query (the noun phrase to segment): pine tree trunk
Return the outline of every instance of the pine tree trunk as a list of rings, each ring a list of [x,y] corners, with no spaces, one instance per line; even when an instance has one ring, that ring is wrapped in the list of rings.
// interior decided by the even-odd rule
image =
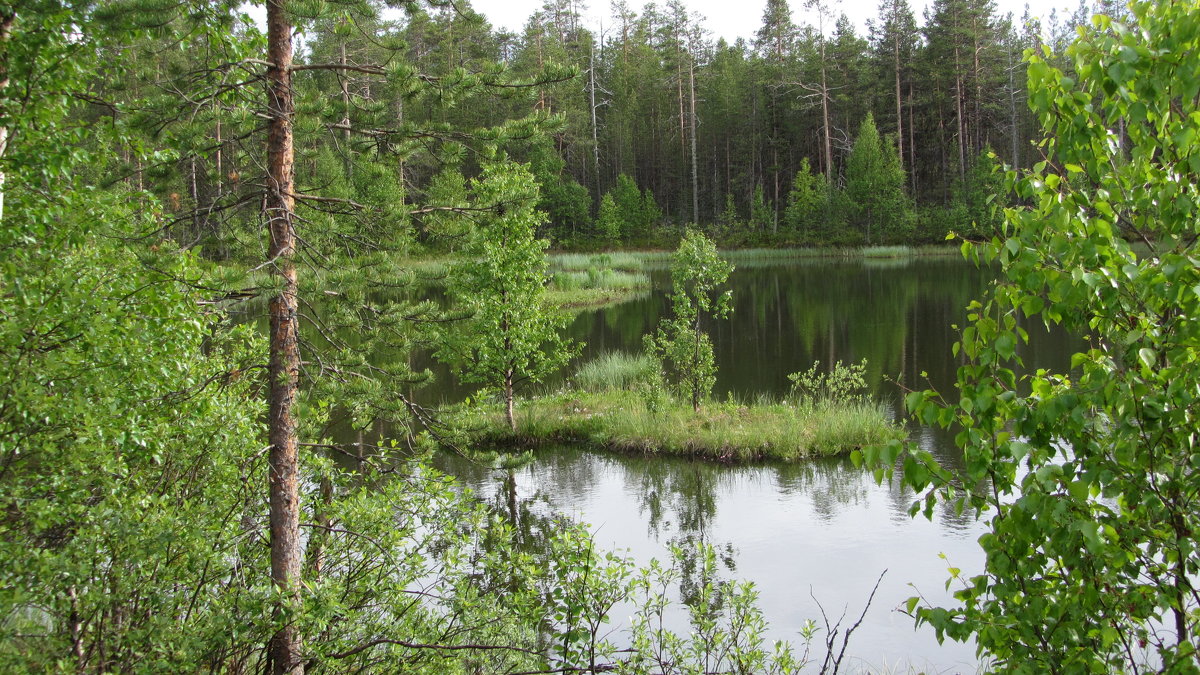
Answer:
[[[699,210],[698,168],[697,155],[697,125],[695,79],[695,64],[693,60],[689,66],[690,127],[692,203],[692,222],[698,225],[700,221]]]
[[[821,90],[823,122],[825,174],[831,181],[834,177],[833,169],[829,101],[829,92],[827,82],[827,66],[825,58],[825,46],[822,39],[820,52],[821,60]]]
[[[293,259],[296,241],[294,227],[294,156],[292,122],[294,111],[291,76],[292,54],[292,29],[281,0],[267,0],[268,59],[273,64],[267,68],[268,98],[267,182],[264,203],[270,239],[268,257],[282,282],[280,293],[269,300],[270,329],[269,384],[269,515],[271,539],[271,575],[283,602],[298,602],[300,594],[301,552],[299,527],[298,446],[293,409],[297,395],[299,370],[298,331],[298,295],[297,274]],[[273,673],[293,675],[305,672],[301,656],[301,637],[296,626],[288,623],[271,638],[270,657]]]
[[[1017,114],[1015,80],[1014,76],[1013,51],[1010,45],[1006,50],[1008,61],[1007,66],[1009,82],[1010,133],[1011,139],[1011,165],[1013,169],[1019,168],[1018,118]]]
[[[596,205],[600,203],[601,197],[600,162],[598,136],[597,107],[595,95],[596,84],[595,79],[596,62],[595,57],[595,48],[593,42],[589,54],[589,102],[591,119],[593,172]],[[572,237],[576,234],[574,230],[576,224],[572,221]]]
[[[901,82],[901,68],[899,46],[899,33],[898,29],[893,29],[894,72],[897,122],[897,132],[898,154],[902,170],[904,167],[904,131],[902,105]],[[894,14],[893,23],[894,27],[898,22]]]
[[[908,89],[908,109],[909,117],[908,121],[909,139],[909,150],[910,154],[909,165],[909,171],[912,190],[911,194],[915,200],[918,193],[915,146],[915,127],[913,119],[914,114],[913,95],[913,84],[910,78]]]
[[[10,11],[0,14],[0,92],[7,89],[10,80],[9,71],[9,43],[11,39],[12,28],[15,18],[15,11]],[[0,125],[0,159],[6,153],[9,131],[8,126]],[[0,221],[2,221],[4,212],[5,180],[5,173],[0,170]],[[7,113],[10,111],[0,111]]]
[[[956,111],[957,140],[960,177],[965,178],[966,166],[966,146],[964,116],[964,80],[960,66],[960,54],[959,49],[956,45],[954,52],[955,70],[955,79],[954,92]]]

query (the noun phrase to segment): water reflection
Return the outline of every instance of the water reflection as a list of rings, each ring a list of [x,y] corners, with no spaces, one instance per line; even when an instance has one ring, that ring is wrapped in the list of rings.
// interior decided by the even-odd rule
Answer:
[[[523,532],[530,522],[544,523],[533,531],[549,531],[554,513],[565,513],[589,525],[599,545],[630,552],[637,560],[665,559],[672,543],[688,551],[700,540],[716,547],[724,563],[723,577],[754,580],[761,594],[759,603],[772,625],[771,639],[795,639],[804,620],[821,616],[813,594],[834,616],[846,606],[856,615],[880,572],[889,569],[875,602],[849,650],[873,669],[898,663],[936,670],[975,671],[972,647],[965,645],[938,646],[931,634],[914,633],[910,619],[894,612],[915,589],[934,601],[948,598],[943,587],[948,563],[971,571],[982,563],[973,540],[983,531],[972,521],[941,511],[934,522],[909,519],[906,512],[913,495],[897,484],[879,486],[849,463],[839,460],[790,465],[722,466],[673,458],[646,459],[563,448],[538,452],[537,462],[516,471],[510,484],[502,471],[491,471],[460,457],[441,456],[438,467],[454,474],[503,513],[507,511],[506,485],[515,485]],[[689,590],[686,579],[680,597],[687,598]]]
[[[930,602],[950,601],[946,569],[952,565],[969,574],[980,569],[983,560],[975,540],[984,530],[971,516],[940,505],[931,521],[907,515],[915,494],[897,482],[881,485],[843,458],[784,465],[727,466],[678,459],[598,454],[568,448],[538,452],[536,462],[507,476],[454,456],[439,457],[439,465],[511,516],[530,542],[551,529],[555,514],[564,513],[590,524],[598,544],[630,551],[637,559],[665,558],[670,544],[688,546],[702,540],[723,551],[728,575],[755,581],[774,638],[795,639],[804,620],[821,616],[814,595],[834,617],[845,607],[856,617],[880,572],[888,569],[873,606],[848,650],[866,670],[973,672],[977,669],[973,645],[938,644],[930,631],[914,632],[911,619],[895,610],[909,596],[920,593]],[[709,325],[720,370],[715,393],[749,398],[787,393],[787,374],[819,364],[868,360],[868,376],[897,419],[902,418],[900,387],[935,388],[952,398],[958,361],[950,356],[967,303],[991,283],[992,273],[954,259],[922,259],[909,261],[811,261],[778,265],[744,265],[732,276],[735,310],[731,318]],[[642,339],[667,312],[668,273],[655,272],[655,292],[619,306],[579,315],[570,328],[571,336],[588,343],[582,360],[613,350],[639,351]],[[1028,325],[1032,342],[1019,350],[1028,367],[1064,367],[1076,342],[1064,335]],[[913,426],[910,437],[944,463],[956,465],[962,460],[947,432]]]

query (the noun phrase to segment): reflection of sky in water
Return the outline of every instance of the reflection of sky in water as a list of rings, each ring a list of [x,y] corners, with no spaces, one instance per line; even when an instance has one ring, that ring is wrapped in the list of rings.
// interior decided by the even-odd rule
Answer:
[[[877,486],[870,476],[841,461],[791,466],[722,467],[684,460],[612,456],[569,450],[546,452],[539,461],[517,473],[518,497],[542,501],[546,515],[552,509],[589,524],[599,546],[630,551],[638,561],[667,558],[666,542],[681,535],[698,535],[718,547],[733,544],[735,568],[724,576],[754,581],[761,595],[759,603],[772,627],[768,638],[798,641],[797,632],[806,619],[820,620],[820,611],[810,591],[834,620],[846,609],[849,624],[856,618],[882,570],[888,570],[865,621],[853,637],[847,653],[857,659],[857,666],[874,671],[901,666],[940,672],[975,672],[974,646],[951,643],[939,646],[930,629],[915,631],[910,618],[894,610],[917,591],[933,602],[947,602],[946,569],[950,564],[969,572],[981,568],[983,558],[975,542],[983,527],[948,511],[939,511],[932,522],[906,515],[914,495],[891,485]],[[487,499],[502,486],[495,472],[456,464],[448,467]]]

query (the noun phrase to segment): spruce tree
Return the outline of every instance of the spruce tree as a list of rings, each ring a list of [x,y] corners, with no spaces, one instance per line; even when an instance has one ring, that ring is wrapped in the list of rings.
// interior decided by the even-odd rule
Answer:
[[[911,210],[905,191],[905,179],[893,140],[880,138],[872,115],[868,114],[861,126],[847,163],[845,192],[850,210],[850,226],[861,235],[867,244],[898,241],[907,235],[911,222]]]

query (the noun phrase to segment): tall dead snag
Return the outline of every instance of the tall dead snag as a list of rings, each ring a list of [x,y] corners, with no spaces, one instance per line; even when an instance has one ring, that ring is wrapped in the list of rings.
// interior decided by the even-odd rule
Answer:
[[[269,301],[270,329],[269,386],[269,488],[272,578],[285,600],[299,600],[301,567],[301,550],[299,532],[298,448],[293,408],[297,395],[299,370],[297,273],[293,260],[296,240],[294,226],[294,155],[292,121],[294,110],[292,86],[292,29],[281,0],[267,0],[268,59],[271,65],[267,69],[268,132],[265,213],[269,235],[268,260],[282,281],[280,292]],[[289,621],[271,638],[270,651],[273,672],[277,674],[296,674],[304,671],[300,653],[301,637],[295,625]]]

